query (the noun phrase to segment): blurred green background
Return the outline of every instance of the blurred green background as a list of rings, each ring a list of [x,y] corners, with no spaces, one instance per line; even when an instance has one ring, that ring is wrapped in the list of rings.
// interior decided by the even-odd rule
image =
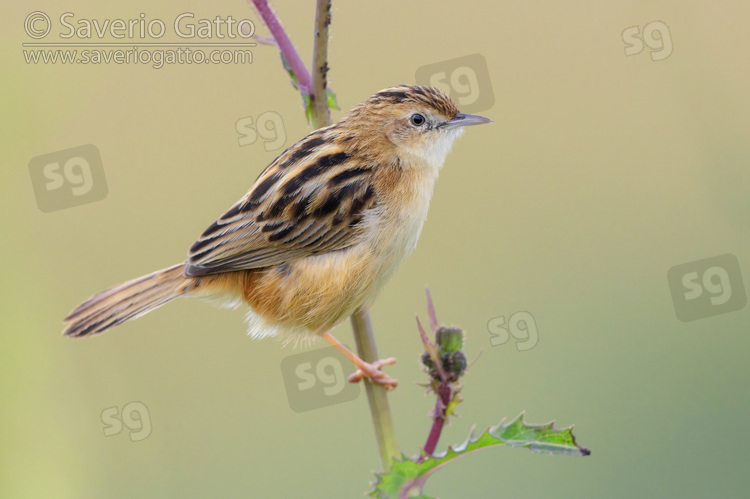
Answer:
[[[485,58],[495,103],[481,112],[496,124],[469,129],[446,161],[418,247],[371,309],[381,355],[400,358],[388,371],[402,382],[390,398],[401,449],[411,455],[425,442],[433,400],[413,382],[422,380],[414,313],[425,318],[424,285],[430,284],[440,319],[468,330],[467,357],[484,352],[465,378],[464,401],[438,447],[463,440],[474,423],[481,429],[526,410],[528,421],[575,425],[579,442],[594,451],[590,458],[570,458],[499,448],[462,459],[429,480],[426,493],[443,499],[473,497],[746,497],[750,477],[747,466],[750,307],[685,323],[677,319],[666,276],[670,267],[728,253],[737,256],[745,283],[750,283],[750,38],[747,2],[579,2],[574,6],[536,2],[334,2],[329,81],[344,112],[383,87],[414,82],[418,68],[477,53]],[[287,147],[310,131],[275,48],[259,44],[250,65],[116,65],[26,64],[20,44],[33,41],[24,31],[24,19],[33,9],[45,12],[55,23],[49,41],[59,42],[59,15],[70,11],[79,19],[163,19],[168,29],[179,14],[254,20],[258,34],[269,35],[253,8],[241,1],[112,4],[73,0],[6,5],[2,21],[2,153],[0,215],[3,231],[0,301],[0,496],[4,498],[247,497],[361,497],[380,464],[364,392],[353,401],[299,413],[290,410],[280,370],[282,359],[305,350],[247,338],[242,310],[225,311],[199,301],[183,300],[92,340],[74,341],[61,337],[62,318],[84,298],[111,285],[181,261],[193,240],[244,192],[281,149],[267,151],[262,140],[240,147],[236,121],[270,111],[282,118]],[[91,143],[100,150],[109,192],[104,200],[47,213],[38,209],[27,166],[33,157]],[[127,431],[105,438],[101,411],[136,401],[146,405],[153,431],[143,441],[131,442]],[[285,0],[273,4],[305,62],[311,59],[314,3]],[[520,352],[514,339],[493,348],[487,323],[522,310],[533,314],[539,344]],[[658,34],[674,48],[669,58],[656,48],[626,57],[623,31],[639,32],[656,20],[669,27]],[[345,343],[353,344],[348,322],[334,331]]]

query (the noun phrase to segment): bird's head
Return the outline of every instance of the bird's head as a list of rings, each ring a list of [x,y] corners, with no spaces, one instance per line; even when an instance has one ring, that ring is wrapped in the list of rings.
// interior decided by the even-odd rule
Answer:
[[[401,85],[379,91],[356,108],[352,110],[345,120],[352,125],[357,125],[379,143],[381,147],[392,150],[399,158],[407,159],[407,164],[417,167],[439,168],[444,162],[456,138],[462,135],[465,126],[493,123],[490,119],[480,116],[461,113],[451,98],[438,88],[425,86]]]

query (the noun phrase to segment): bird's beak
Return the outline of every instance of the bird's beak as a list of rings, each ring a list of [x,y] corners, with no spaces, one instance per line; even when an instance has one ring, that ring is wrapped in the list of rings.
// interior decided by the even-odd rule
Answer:
[[[459,113],[453,119],[445,123],[446,128],[451,128],[493,123],[493,120],[487,118],[483,116]]]

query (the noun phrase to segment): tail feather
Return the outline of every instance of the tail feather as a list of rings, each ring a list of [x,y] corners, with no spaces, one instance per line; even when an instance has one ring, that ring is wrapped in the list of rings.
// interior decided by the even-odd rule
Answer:
[[[141,316],[186,293],[198,285],[197,279],[184,276],[184,263],[179,264],[127,282],[96,294],[75,308],[64,320],[68,324],[62,334],[72,337],[78,337],[94,335],[127,321]]]

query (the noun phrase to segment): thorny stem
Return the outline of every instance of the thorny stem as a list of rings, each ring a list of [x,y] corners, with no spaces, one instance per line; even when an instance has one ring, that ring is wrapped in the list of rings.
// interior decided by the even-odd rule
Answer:
[[[331,4],[331,0],[317,0],[316,11],[316,24],[313,67],[314,71],[312,79],[304,64],[277,17],[266,0],[251,0],[268,27],[277,44],[296,76],[300,92],[304,95],[309,95],[312,100],[312,122],[316,129],[331,124],[327,95],[327,51]],[[385,388],[365,380],[365,384],[372,420],[384,470],[389,470],[399,450],[394,431],[392,418]],[[377,349],[369,314],[366,308],[360,306],[351,317],[351,321],[358,353],[363,360],[371,363],[378,359]]]

